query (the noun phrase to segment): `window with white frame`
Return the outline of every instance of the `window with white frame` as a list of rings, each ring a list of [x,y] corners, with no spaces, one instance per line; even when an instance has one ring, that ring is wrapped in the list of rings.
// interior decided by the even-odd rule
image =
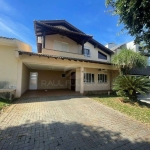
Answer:
[[[107,74],[98,74],[98,83],[107,83]]]
[[[67,52],[69,51],[69,47],[68,43],[58,41],[54,41],[54,50],[57,50]]]
[[[94,83],[94,74],[90,73],[84,73],[84,83]]]
[[[84,48],[84,56],[89,57],[90,57],[90,49],[88,48]]]

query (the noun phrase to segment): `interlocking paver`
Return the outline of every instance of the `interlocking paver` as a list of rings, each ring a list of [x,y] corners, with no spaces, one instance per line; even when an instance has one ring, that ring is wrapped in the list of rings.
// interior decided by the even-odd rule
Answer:
[[[89,98],[75,95],[75,96],[38,97],[32,98],[21,98],[14,104],[9,107],[5,112],[1,114],[0,119],[0,150],[4,149],[17,150],[21,149],[28,150],[34,149],[37,150],[103,150],[110,150],[141,149],[150,149],[150,129],[149,127],[130,118]]]

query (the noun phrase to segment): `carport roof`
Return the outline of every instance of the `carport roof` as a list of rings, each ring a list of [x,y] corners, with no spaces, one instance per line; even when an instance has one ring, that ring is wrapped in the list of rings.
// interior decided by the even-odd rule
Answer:
[[[36,56],[43,57],[52,58],[66,60],[64,59],[68,60],[72,61],[71,60],[83,62],[88,62],[92,63],[103,64],[112,65],[112,64],[108,62],[104,62],[100,61],[89,60],[78,58],[67,57],[61,56],[52,55],[46,54],[37,53],[24,51],[18,51],[19,55],[23,55]]]

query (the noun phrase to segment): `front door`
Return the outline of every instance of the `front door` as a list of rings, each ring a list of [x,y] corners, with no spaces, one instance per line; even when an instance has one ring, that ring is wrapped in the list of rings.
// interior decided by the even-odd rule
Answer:
[[[36,90],[37,88],[38,77],[38,73],[36,72],[30,72],[30,78],[29,89],[32,90]]]
[[[75,91],[76,79],[76,74],[77,73],[73,72],[71,74],[71,90]]]

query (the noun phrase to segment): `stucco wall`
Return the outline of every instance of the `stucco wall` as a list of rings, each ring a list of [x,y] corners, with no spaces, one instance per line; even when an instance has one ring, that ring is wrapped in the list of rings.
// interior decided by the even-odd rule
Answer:
[[[28,68],[23,64],[22,65],[22,81],[21,94],[22,94],[27,90],[29,89],[29,82],[30,72]]]
[[[67,79],[66,77],[64,78],[63,79],[62,74],[65,72],[61,71],[57,71],[45,70],[29,70],[32,72],[38,72],[38,89],[66,89],[68,88],[67,83]]]
[[[94,74],[94,81],[96,82],[92,83],[84,83],[84,91],[95,91],[106,90],[110,90],[111,88],[110,81],[111,83],[110,76],[110,72],[106,71],[100,71],[97,69],[84,68],[84,73],[90,73]],[[76,71],[76,91],[80,91],[80,79],[81,81],[80,76],[80,68],[77,68]],[[98,83],[98,74],[107,74],[107,83]]]
[[[55,35],[50,35],[46,36],[45,43],[45,49],[42,49],[42,53],[46,54],[62,56],[77,58],[80,58],[89,60],[93,60],[106,62],[110,62],[110,55],[107,54],[101,50],[97,48],[95,48],[93,47],[95,46],[90,43],[89,42],[85,43],[85,48],[89,48],[91,53],[91,56],[89,57],[85,57],[84,55],[80,55],[82,54],[82,49],[81,45],[78,44],[74,41],[65,36],[62,36],[57,34]],[[69,45],[69,51],[67,52],[63,52],[56,50],[54,50],[54,41],[58,41],[68,43]],[[102,52],[103,54],[107,55],[107,60],[99,59],[98,58],[98,51]]]
[[[17,73],[18,61],[15,56],[15,53],[16,47],[8,46],[4,46],[0,45],[0,63],[1,61],[0,66],[0,88],[16,88],[17,80]]]
[[[15,41],[17,45],[17,50],[26,51],[31,52],[32,50],[31,46],[25,43],[18,40],[15,40]]]
[[[69,44],[69,52],[80,54],[81,54],[81,46],[79,45],[74,41],[65,36],[62,36],[57,34],[55,35],[50,35],[46,36],[45,43],[45,48],[48,49],[54,49],[54,41],[59,41],[64,42]]]

